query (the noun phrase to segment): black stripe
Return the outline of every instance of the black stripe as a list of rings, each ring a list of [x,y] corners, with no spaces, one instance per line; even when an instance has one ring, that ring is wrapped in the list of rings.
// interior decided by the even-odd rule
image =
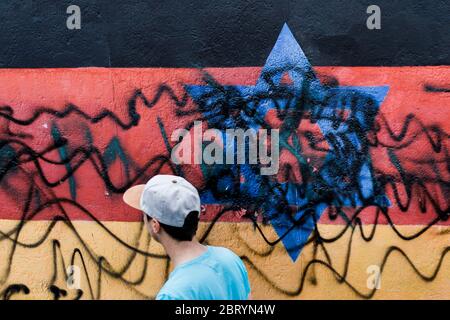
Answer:
[[[350,66],[385,65],[450,65],[450,1],[334,0],[259,0],[249,1],[239,0],[161,0],[157,1],[131,0],[60,0],[22,1],[0,0],[0,67],[24,68],[101,66],[106,67],[141,67],[262,66],[271,49],[284,22],[288,24],[313,65],[343,65]],[[68,30],[66,26],[66,8],[72,4],[80,5],[82,15],[81,30]],[[375,3],[381,7],[381,30],[368,30],[366,26],[366,7]]]

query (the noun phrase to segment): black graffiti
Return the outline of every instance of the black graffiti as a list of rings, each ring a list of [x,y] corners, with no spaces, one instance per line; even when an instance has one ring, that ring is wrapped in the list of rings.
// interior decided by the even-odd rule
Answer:
[[[424,86],[424,90],[427,92],[438,93],[446,93],[450,92],[450,87],[448,86],[438,86],[429,84],[425,84]]]
[[[357,231],[365,241],[372,241],[382,216],[398,237],[406,241],[417,239],[433,226],[449,217],[449,198],[450,182],[445,178],[450,171],[450,164],[447,146],[449,135],[437,125],[426,125],[415,114],[410,114],[401,122],[401,127],[394,130],[383,113],[365,115],[374,119],[372,127],[362,128],[365,123],[353,118],[346,118],[345,112],[332,115],[323,112],[323,107],[330,101],[320,101],[306,86],[300,99],[283,85],[272,84],[270,93],[246,97],[231,87],[222,85],[206,72],[201,72],[204,84],[214,88],[202,100],[196,101],[193,108],[187,110],[189,95],[186,90],[179,98],[172,87],[162,84],[150,99],[137,89],[127,103],[127,119],[123,119],[106,108],[93,117],[77,106],[69,103],[61,112],[48,107],[36,108],[28,119],[15,117],[13,106],[0,106],[0,115],[4,133],[0,141],[0,186],[3,192],[23,195],[18,204],[22,215],[16,226],[5,232],[0,230],[0,241],[11,241],[11,247],[2,277],[6,280],[11,272],[12,261],[17,248],[37,248],[47,240],[56,224],[65,224],[78,239],[81,247],[74,250],[70,261],[59,266],[58,261],[62,260],[60,241],[52,239],[53,259],[53,273],[48,289],[54,299],[68,298],[77,299],[84,297],[99,299],[102,291],[101,280],[105,273],[131,287],[141,284],[147,275],[148,259],[139,276],[131,281],[124,276],[138,256],[165,260],[167,274],[169,264],[166,256],[151,254],[141,248],[138,240],[133,244],[123,241],[82,204],[73,199],[57,197],[54,188],[71,178],[84,165],[92,166],[108,191],[119,195],[132,185],[156,174],[165,166],[170,168],[174,174],[184,175],[184,168],[170,162],[170,144],[166,145],[167,153],[156,155],[141,165],[120,146],[120,133],[110,142],[123,156],[112,159],[91,140],[77,147],[62,131],[62,136],[40,150],[33,149],[33,135],[18,130],[33,124],[43,115],[50,115],[56,124],[59,119],[72,119],[85,123],[87,128],[103,121],[113,121],[120,130],[130,130],[139,125],[141,117],[137,105],[153,108],[165,94],[169,97],[178,117],[195,116],[197,120],[205,120],[218,126],[227,119],[232,119],[236,127],[248,127],[249,118],[263,128],[272,128],[264,118],[258,118],[255,107],[263,101],[272,100],[275,105],[276,115],[281,124],[282,149],[294,155],[298,162],[303,184],[315,185],[307,204],[292,209],[287,191],[275,177],[258,177],[258,193],[241,191],[239,182],[242,167],[208,167],[203,188],[226,202],[199,239],[206,244],[218,220],[229,212],[244,209],[248,212],[242,218],[252,222],[255,229],[271,248],[265,255],[269,256],[273,247],[293,229],[304,224],[307,219],[314,219],[313,233],[306,245],[313,245],[314,257],[306,266],[296,290],[286,290],[273,283],[247,256],[243,257],[251,268],[279,292],[293,297],[302,292],[308,274],[312,274],[309,282],[315,284],[315,266],[320,265],[329,269],[340,282],[344,283],[358,295],[370,299],[377,291],[361,292],[347,280],[353,236]],[[358,149],[348,141],[341,148],[333,147],[344,155],[335,159],[337,179],[350,179],[346,185],[350,193],[356,191],[362,197],[361,189],[352,181],[365,159],[364,155],[376,147],[385,151],[393,171],[385,172],[374,165],[373,180],[379,195],[389,188],[393,189],[393,204],[407,214],[411,208],[419,208],[422,213],[432,208],[436,216],[414,234],[405,235],[399,231],[389,213],[389,207],[378,204],[371,198],[366,198],[362,204],[353,208],[350,214],[342,209],[344,204],[338,200],[335,188],[315,173],[302,152],[307,148],[322,156],[331,150],[326,141],[337,137],[323,137],[301,126],[306,122],[314,124],[323,119],[332,120],[337,128],[345,121],[351,132],[359,136],[362,148]],[[68,216],[68,210],[78,212],[106,232],[115,245],[125,247],[130,253],[124,268],[116,271],[105,258],[95,252],[78,232]],[[62,273],[66,280],[65,267],[74,263],[77,258],[81,261],[83,276],[87,281],[88,291],[77,290],[73,295],[55,284]],[[40,238],[31,243],[22,242],[19,237],[27,223],[49,208],[55,214]],[[381,271],[392,254],[399,253],[417,275],[425,281],[434,281],[450,248],[444,247],[431,275],[424,275],[401,248],[392,246],[386,252],[381,263]],[[330,220],[345,219],[340,233],[331,238],[321,235],[313,209],[322,202],[328,206],[324,213]],[[275,240],[269,240],[258,223],[260,217],[266,224],[277,215],[289,215],[292,228]],[[335,268],[326,244],[338,241],[346,232],[351,232],[343,272]],[[124,183],[115,184],[110,169],[111,161],[127,161],[130,168]],[[365,210],[377,208],[372,230],[366,235],[360,217]],[[54,181],[47,177],[41,163],[65,167],[65,173]],[[19,293],[29,294],[30,290],[24,283],[7,287],[2,294],[5,300]],[[354,154],[356,160],[346,172],[339,172],[340,162],[346,154]],[[412,148],[420,140],[429,153],[420,157],[412,152],[406,156],[401,153]],[[65,146],[68,152],[64,159],[56,161],[49,157],[49,153]],[[291,163],[282,164],[283,179],[289,181],[295,173]],[[349,102],[351,110],[357,112],[358,99],[366,99],[364,103],[371,104],[367,97],[354,97]],[[219,185],[220,179],[228,178],[232,187],[225,192]],[[13,179],[18,177],[26,184],[27,190],[16,189]],[[88,271],[85,259],[93,261],[98,270],[93,273]],[[167,133],[161,119],[155,119],[163,138]],[[294,210],[304,210],[304,214],[297,220],[291,217]],[[320,250],[325,253],[326,261],[315,258]],[[426,168],[423,172],[410,171],[411,166]],[[442,193],[447,202],[442,205],[436,190]],[[259,166],[250,166],[250,171],[256,175],[259,171]],[[134,291],[144,298],[151,298],[151,294],[142,294],[138,289]],[[206,103],[211,97],[218,101],[212,106]],[[299,196],[305,196],[308,190],[299,188]],[[279,99],[289,99],[286,105],[280,105]],[[336,81],[329,80],[329,86],[336,85]],[[189,129],[194,125],[190,121],[185,128]]]
[[[24,292],[23,293],[27,295],[31,292],[30,291],[29,289],[26,285],[22,284],[11,284],[13,285],[9,285],[2,293],[3,300],[8,300],[15,294]]]

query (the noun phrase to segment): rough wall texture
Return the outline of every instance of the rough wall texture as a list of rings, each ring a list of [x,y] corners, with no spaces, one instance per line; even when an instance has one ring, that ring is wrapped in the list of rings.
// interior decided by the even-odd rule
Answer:
[[[2,204],[0,215],[0,292],[4,298],[120,299],[153,298],[172,268],[159,245],[151,240],[143,228],[140,213],[125,206],[121,201],[122,193],[131,185],[144,182],[156,173],[172,173],[182,175],[196,185],[207,208],[197,237],[205,243],[230,247],[243,258],[248,268],[254,297],[271,299],[352,298],[449,298],[450,265],[449,252],[449,194],[450,66],[356,67],[312,66],[286,24],[260,67],[194,68],[105,68],[0,69],[0,197]],[[260,176],[259,165],[176,165],[169,159],[174,143],[169,139],[174,129],[187,128],[192,133],[194,120],[203,120],[204,129],[263,128],[280,130],[280,170],[276,176]],[[67,266],[75,266],[80,282],[76,289],[68,281]]]
[[[0,19],[3,31],[0,35],[0,67],[20,68],[67,67],[216,67],[263,66],[283,23],[287,22],[314,66],[373,66],[450,65],[450,31],[448,27],[448,14],[450,7],[448,1],[423,2],[419,0],[401,1],[379,0],[375,2],[366,0],[217,0],[210,1],[198,0],[124,0],[120,1],[100,0],[59,0],[22,1],[4,0],[0,2]],[[374,4],[381,8],[381,30],[370,30],[366,27],[367,7]],[[81,30],[66,29],[67,6],[77,4],[81,11]]]

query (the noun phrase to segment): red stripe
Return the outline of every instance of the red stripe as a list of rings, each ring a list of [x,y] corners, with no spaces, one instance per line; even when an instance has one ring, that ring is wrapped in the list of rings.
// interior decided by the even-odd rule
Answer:
[[[115,113],[124,122],[129,121],[127,104],[136,89],[142,89],[144,96],[151,100],[162,83],[171,88],[180,101],[183,96],[183,84],[201,84],[201,73],[194,69],[119,69],[87,68],[83,69],[0,69],[0,104],[13,107],[15,119],[27,119],[43,106],[62,111],[69,102],[77,106],[88,115],[95,116],[105,108]],[[10,141],[9,131],[24,135],[14,139],[23,143],[36,152],[41,152],[54,142],[51,133],[52,120],[56,123],[63,136],[69,140],[68,153],[87,145],[87,131],[91,132],[94,145],[103,153],[113,137],[117,136],[126,155],[139,167],[158,155],[168,155],[157,121],[158,116],[164,124],[167,134],[192,122],[199,114],[177,117],[175,101],[165,92],[153,108],[147,109],[138,101],[137,110],[141,117],[139,125],[128,130],[121,129],[111,120],[107,119],[94,124],[83,121],[77,115],[58,120],[49,115],[43,115],[29,125],[21,125],[10,123],[2,118],[0,122],[2,141]],[[387,85],[391,88],[380,110],[394,132],[399,133],[408,114],[413,114],[427,126],[434,125],[449,133],[450,119],[450,92],[431,92],[424,90],[424,86],[448,87],[450,83],[450,67],[316,67],[322,81],[334,76],[342,86],[370,86]],[[55,187],[50,187],[38,176],[35,162],[27,162],[20,165],[20,169],[10,170],[1,183],[0,198],[2,202],[1,219],[20,219],[24,211],[24,205],[31,187],[36,188],[30,208],[34,210],[38,205],[55,198],[71,198],[68,179]],[[108,221],[139,221],[140,213],[123,205],[120,194],[108,194],[102,179],[92,165],[99,162],[94,158],[93,162],[87,161],[80,166],[73,175],[76,186],[76,203],[82,206],[98,219]],[[437,166],[443,181],[449,181],[448,162],[444,150],[448,150],[448,139],[443,139],[440,153],[433,150],[429,138],[421,131],[419,123],[412,121],[405,140],[411,140],[410,146],[398,152],[402,159],[435,160],[436,166],[405,163],[407,171],[418,178],[435,177]],[[427,224],[437,216],[429,201],[421,202],[417,189],[413,189],[409,207],[403,212],[395,203],[389,210],[389,215],[396,224]],[[260,68],[249,68],[207,69],[222,84],[254,85],[259,75]],[[399,173],[389,160],[385,146],[372,149],[372,157],[375,169],[400,178]],[[66,166],[52,164],[39,160],[45,177],[51,182],[56,182],[68,172]],[[121,186],[126,182],[125,170],[116,160],[107,171],[114,186]],[[199,166],[185,168],[186,177],[199,188],[205,186]],[[64,202],[63,206],[71,219],[90,220],[89,216],[73,204]],[[448,205],[448,197],[433,183],[426,183],[441,209]],[[45,220],[61,214],[61,210],[55,204],[37,213],[34,219]],[[368,208],[360,216],[365,223],[373,223],[376,211]],[[395,143],[383,127],[377,136],[384,144]],[[211,220],[221,208],[211,205],[202,220]],[[234,213],[227,213],[219,221],[243,221]],[[51,160],[60,161],[60,154],[55,150],[44,154]],[[295,159],[286,154],[282,154],[281,163],[291,162],[296,167]],[[322,223],[344,223],[341,219],[332,220],[325,214],[322,218]],[[408,198],[406,191],[399,182],[400,197],[405,203]],[[10,142],[10,146],[18,153],[25,150],[21,144]],[[158,161],[147,170],[147,175],[158,168]],[[193,109],[193,101],[189,100],[183,110]],[[388,199],[394,199],[392,187],[387,190]],[[171,172],[169,165],[164,165],[160,172]],[[270,113],[267,119],[278,125]],[[29,156],[24,154],[20,160],[25,161]],[[297,176],[291,179],[301,181],[301,177]],[[74,167],[78,157],[70,163]],[[421,212],[420,206],[425,206],[425,212]],[[388,223],[384,217],[379,222]],[[448,221],[440,224],[450,225]],[[134,169],[130,169],[133,178]],[[39,192],[40,201],[36,196]]]

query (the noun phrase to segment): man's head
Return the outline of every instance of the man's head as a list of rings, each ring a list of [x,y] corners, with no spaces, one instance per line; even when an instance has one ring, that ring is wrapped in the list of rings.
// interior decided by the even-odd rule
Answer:
[[[197,230],[200,211],[200,200],[197,189],[185,179],[177,176],[169,175],[157,175],[152,178],[144,185],[137,185],[127,190],[123,196],[124,202],[131,206],[144,212],[144,221],[148,230],[154,239],[160,242],[164,237],[168,236],[177,241],[191,241]]]

